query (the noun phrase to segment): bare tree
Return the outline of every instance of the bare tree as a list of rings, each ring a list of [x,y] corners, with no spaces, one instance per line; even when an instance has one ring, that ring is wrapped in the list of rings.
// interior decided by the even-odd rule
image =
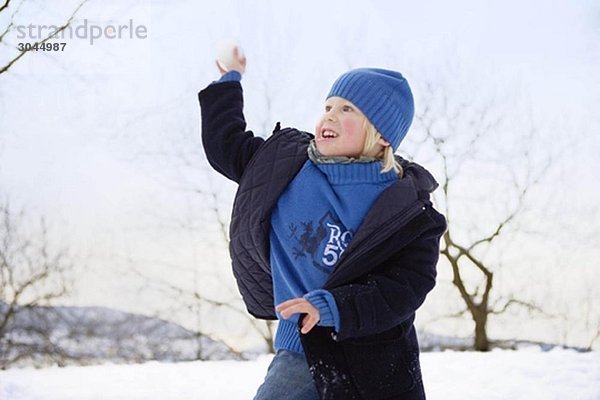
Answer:
[[[65,30],[72,22],[76,14],[79,10],[88,0],[83,0],[75,9],[67,20],[61,25],[56,27],[54,31],[37,40],[29,46],[21,50],[15,47],[14,55],[11,55],[4,65],[0,65],[0,74],[7,72],[15,63],[29,52],[37,48],[41,48],[42,45],[55,37]],[[20,10],[25,1],[21,1],[16,7],[8,20],[8,24],[3,29],[0,34],[0,44],[6,44],[6,39],[8,34],[16,29],[17,25],[15,22],[15,18],[17,17]],[[9,6],[12,0],[5,0],[4,4],[0,6],[0,15],[3,13],[8,13],[10,10]]]
[[[444,235],[441,253],[452,269],[453,283],[465,305],[464,309],[451,317],[460,317],[469,314],[474,323],[474,348],[479,351],[487,351],[491,348],[486,326],[490,316],[502,314],[511,307],[518,306],[534,312],[545,313],[539,306],[514,295],[505,298],[493,295],[495,269],[499,267],[496,263],[485,260],[485,254],[497,244],[497,240],[508,227],[515,222],[526,208],[529,193],[547,174],[554,161],[554,157],[549,151],[544,153],[542,161],[534,160],[535,150],[545,151],[538,136],[539,130],[532,121],[521,128],[521,132],[509,132],[504,123],[509,101],[501,101],[499,94],[480,97],[483,93],[469,93],[469,98],[436,82],[431,81],[422,92],[420,112],[414,117],[423,136],[416,144],[419,148],[433,148],[442,170],[441,183],[441,201],[445,206],[445,213],[448,223],[448,229]],[[507,167],[503,175],[511,181],[506,192],[510,195],[504,207],[503,215],[494,223],[488,223],[484,227],[474,214],[471,225],[477,228],[469,231],[471,238],[465,240],[463,235],[455,234],[455,206],[459,201],[456,195],[461,193],[457,182],[462,174],[477,166],[478,162]],[[485,141],[491,138],[509,138],[520,134],[518,146],[512,149],[512,157],[520,159],[516,162],[503,162],[501,157],[480,154],[486,145]],[[498,199],[491,198],[486,204],[498,204]],[[483,232],[473,238],[475,231]],[[529,121],[525,114],[522,121]],[[489,141],[486,150],[490,148]],[[428,146],[418,146],[424,143]]]
[[[23,211],[13,212],[7,203],[0,205],[0,367],[4,368],[24,357],[28,357],[35,353],[60,356],[62,349],[54,344],[50,334],[51,330],[48,322],[51,317],[44,314],[30,312],[35,307],[47,304],[65,295],[70,287],[66,274],[73,268],[65,249],[52,249],[45,221],[41,218],[39,233],[29,229],[28,219]],[[26,324],[17,323],[18,317],[26,314]]]

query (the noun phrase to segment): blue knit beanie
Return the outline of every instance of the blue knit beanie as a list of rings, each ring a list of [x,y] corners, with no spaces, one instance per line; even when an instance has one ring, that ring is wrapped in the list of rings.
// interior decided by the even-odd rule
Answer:
[[[371,68],[361,68],[347,71],[336,80],[327,97],[337,96],[348,100],[358,107],[395,151],[405,136],[412,122],[414,114],[414,102],[411,90],[405,78],[398,72],[383,69]]]

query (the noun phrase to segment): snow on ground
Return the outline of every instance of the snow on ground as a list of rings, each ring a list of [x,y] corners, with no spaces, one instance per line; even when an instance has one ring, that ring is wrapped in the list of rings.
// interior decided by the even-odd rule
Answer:
[[[36,369],[14,369],[0,372],[0,400],[140,400],[144,399],[179,400],[197,399],[224,400],[251,399],[262,380],[272,356],[268,355],[249,362],[225,361],[191,362],[171,364],[154,362],[138,365],[104,365],[100,366]],[[600,400],[600,352],[582,353],[559,349],[543,352],[536,348],[517,351],[496,350],[489,353],[457,352],[424,353],[421,360],[424,379],[429,400],[516,400],[520,399],[535,400]]]

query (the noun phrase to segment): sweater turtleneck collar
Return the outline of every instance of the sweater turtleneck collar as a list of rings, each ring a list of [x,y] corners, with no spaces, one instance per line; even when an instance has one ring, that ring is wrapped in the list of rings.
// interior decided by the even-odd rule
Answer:
[[[372,157],[362,156],[358,158],[343,156],[325,156],[320,153],[316,147],[314,139],[309,142],[308,151],[309,158],[316,166],[320,170],[327,176],[331,184],[373,183],[383,183],[392,181],[398,179],[398,175],[392,170],[381,174],[382,164],[380,159]]]

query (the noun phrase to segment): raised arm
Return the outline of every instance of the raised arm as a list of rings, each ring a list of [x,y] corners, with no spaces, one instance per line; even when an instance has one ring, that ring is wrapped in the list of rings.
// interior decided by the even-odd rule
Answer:
[[[220,71],[223,75],[220,81],[214,82],[206,88],[198,93],[201,110],[202,128],[202,142],[209,164],[217,171],[229,179],[239,183],[246,166],[254,154],[264,141],[262,137],[255,137],[252,131],[246,131],[246,124],[243,112],[243,93],[240,80],[245,68],[245,58],[241,58],[239,66],[227,72],[218,66]]]

